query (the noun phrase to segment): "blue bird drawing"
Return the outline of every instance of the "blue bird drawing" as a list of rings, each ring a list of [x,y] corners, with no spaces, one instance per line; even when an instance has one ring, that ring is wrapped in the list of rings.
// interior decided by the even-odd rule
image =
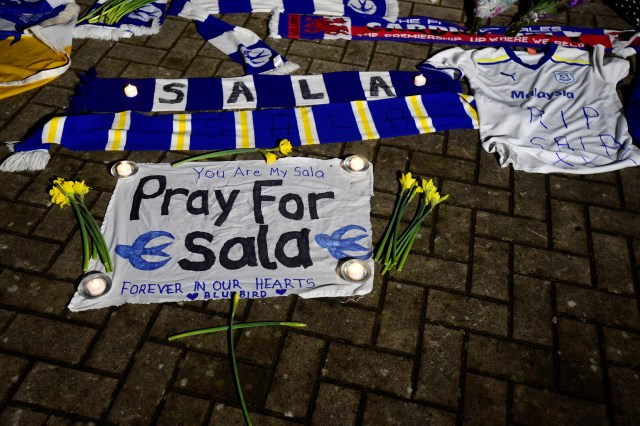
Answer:
[[[343,235],[350,231],[355,230],[366,232],[364,228],[360,226],[351,224],[343,227],[337,230],[330,235],[324,234],[319,234],[315,236],[316,243],[324,248],[326,248],[333,257],[337,259],[352,258],[363,260],[365,260],[371,257],[371,251],[367,248],[355,242],[367,237],[367,234],[360,235],[353,237],[342,239]],[[346,252],[361,252],[366,250],[367,254],[356,256]]]
[[[173,243],[170,242],[151,247],[147,247],[148,243],[157,238],[163,237],[167,237],[171,239],[175,239],[171,233],[164,231],[150,231],[139,236],[132,245],[125,245],[121,244],[116,246],[115,250],[117,254],[123,258],[128,260],[134,268],[147,271],[155,270],[165,265],[171,259],[170,255],[162,251],[167,247]],[[168,258],[157,262],[151,262],[146,260],[141,256],[155,256]]]

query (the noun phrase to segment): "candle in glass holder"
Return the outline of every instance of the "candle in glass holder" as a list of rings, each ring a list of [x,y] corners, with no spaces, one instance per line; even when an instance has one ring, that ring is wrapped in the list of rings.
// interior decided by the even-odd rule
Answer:
[[[352,262],[354,263],[349,264],[346,271],[349,278],[355,281],[358,281],[363,279],[366,273],[366,269],[365,268],[361,263],[357,262]]]
[[[107,281],[102,278],[93,278],[86,283],[85,288],[88,294],[95,297],[102,295],[105,291],[107,287]]]
[[[422,74],[420,74],[414,77],[414,85],[417,86],[423,86],[425,85],[427,81],[425,76]]]
[[[130,98],[134,97],[138,95],[138,92],[137,87],[131,84],[127,84],[124,89],[124,92],[126,96]]]
[[[365,161],[362,157],[358,156],[354,156],[349,162],[349,166],[352,170],[356,171],[360,171],[364,169],[365,165]]]
[[[116,169],[117,172],[119,176],[123,177],[127,177],[131,175],[133,171],[133,168],[131,164],[127,162],[121,162],[117,164]]]

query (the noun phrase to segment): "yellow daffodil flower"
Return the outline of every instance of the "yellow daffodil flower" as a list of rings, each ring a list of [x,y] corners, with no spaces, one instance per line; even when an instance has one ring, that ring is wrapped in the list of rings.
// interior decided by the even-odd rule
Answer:
[[[69,200],[67,196],[61,192],[58,188],[54,186],[49,192],[49,194],[51,197],[51,203],[57,205],[59,205],[62,209],[65,205],[69,205]]]
[[[428,182],[427,180],[423,178],[421,182],[421,186],[425,194],[428,194],[433,187],[434,187],[433,181],[431,178]]]
[[[74,193],[78,195],[81,199],[82,198],[89,192],[90,188],[86,185],[84,180],[82,181],[77,181],[73,182],[73,189]]]
[[[412,177],[411,171],[407,173],[403,173],[400,178],[399,180],[402,187],[402,192],[406,192],[404,191],[409,190],[416,184],[416,179]]]
[[[264,154],[266,163],[268,164],[272,163],[276,161],[278,157],[273,153],[271,152],[265,152]]]
[[[288,139],[284,139],[280,141],[279,146],[279,150],[283,155],[288,156],[292,151],[292,147],[291,143]]]

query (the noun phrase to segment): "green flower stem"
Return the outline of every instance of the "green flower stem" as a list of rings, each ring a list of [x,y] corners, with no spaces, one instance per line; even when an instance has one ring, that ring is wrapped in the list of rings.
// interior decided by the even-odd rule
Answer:
[[[83,218],[80,210],[78,206],[75,201],[71,198],[69,198],[70,202],[75,214],[76,214],[81,232],[82,241],[83,249],[83,271],[87,271],[89,266],[90,256],[89,242],[89,238],[86,225]]]
[[[414,241],[419,231],[420,226],[417,226],[416,228],[411,234],[405,249],[400,258],[396,270],[398,271],[402,271],[402,269],[406,261],[412,247]]]
[[[410,194],[406,194],[403,198],[400,208],[399,216],[396,221],[394,227],[392,235],[391,243],[388,247],[387,254],[386,252],[384,263],[388,263],[394,256],[397,244],[397,235],[401,220],[405,213],[408,207],[410,199]]]
[[[88,229],[90,233],[101,260],[104,265],[107,272],[111,272],[113,269],[111,258],[102,233],[99,227],[85,205],[81,202],[80,206],[81,206],[80,210],[88,224]]]
[[[385,250],[385,246],[393,228],[395,223],[396,218],[398,214],[399,207],[402,198],[402,194],[399,194],[393,209],[392,216],[381,241],[374,259],[376,262],[380,261]]]
[[[181,165],[185,163],[195,161],[229,155],[241,153],[255,152],[259,149],[255,148],[237,148],[239,149],[234,149],[212,152],[207,153],[187,158],[187,159],[180,160],[171,164],[174,167]]]
[[[266,321],[265,321],[261,322],[257,322],[233,324],[232,327],[233,330],[258,327],[271,326],[305,327],[306,327],[306,324],[295,322]],[[227,325],[215,327],[196,330],[170,336],[167,340],[171,341],[186,337],[189,337],[202,334],[213,333],[223,331],[227,331],[230,327]]]
[[[237,367],[233,337],[233,323],[235,314],[239,299],[239,294],[235,291],[233,294],[227,332],[229,349],[229,356],[232,369],[234,383],[245,421],[248,426],[252,426],[252,424],[242,390]]]

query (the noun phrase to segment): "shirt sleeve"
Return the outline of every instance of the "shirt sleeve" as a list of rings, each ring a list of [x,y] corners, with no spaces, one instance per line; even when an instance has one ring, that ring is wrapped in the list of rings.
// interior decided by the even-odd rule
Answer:
[[[437,53],[422,64],[418,65],[418,69],[423,70],[432,70],[447,73],[452,79],[459,80],[465,75],[470,78],[475,75],[475,64],[471,60],[471,56],[474,50],[465,50],[459,47],[455,47]]]
[[[605,49],[602,45],[596,45],[591,53],[592,59],[592,63],[598,76],[604,81],[616,84],[627,76],[630,69],[630,65],[628,60],[615,57],[604,57]]]

